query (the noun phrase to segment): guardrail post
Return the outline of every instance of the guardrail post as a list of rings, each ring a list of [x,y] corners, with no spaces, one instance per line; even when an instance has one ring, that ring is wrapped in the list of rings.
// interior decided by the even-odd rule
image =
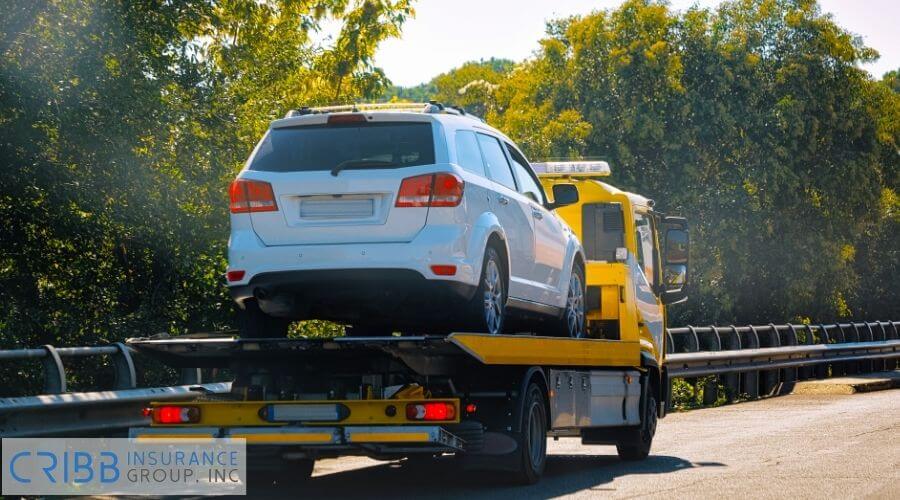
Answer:
[[[775,369],[773,370],[765,370],[761,371],[760,392],[762,395],[771,396],[779,393],[780,383],[780,370]],[[769,324],[768,327],[770,330],[768,338],[768,343],[765,347],[780,347],[780,341],[777,329],[774,324]]]
[[[700,344],[698,335],[697,335],[695,327],[688,325],[689,335],[688,337],[694,342],[691,346],[685,345],[685,352],[700,352]],[[698,378],[693,377],[691,378],[684,378],[685,382],[693,388],[695,401],[700,402],[697,397],[699,390]]]
[[[878,340],[886,340],[882,337],[877,339],[875,337],[875,331],[872,327],[872,323],[868,322],[864,322],[867,332],[867,336],[870,342]],[[870,360],[871,367],[871,371],[885,371],[885,360]]]
[[[898,332],[898,322],[888,321],[888,325],[892,327],[892,334],[887,332],[887,330],[882,323],[882,328],[885,333],[885,338],[891,340],[900,339],[900,332]],[[896,369],[898,365],[898,358],[894,358],[885,361],[885,369],[891,371]]]
[[[702,402],[704,406],[710,406],[715,404],[718,400],[718,388],[719,376],[710,376],[707,377],[704,385]],[[711,325],[710,330],[712,337],[709,343],[709,351],[717,351],[721,350],[721,339],[717,330],[716,327]]]
[[[856,364],[852,362],[839,363],[839,367],[835,370],[836,366],[833,364],[832,372],[832,376],[839,376],[856,373]],[[836,323],[837,331],[840,335],[840,340],[836,340],[837,343],[843,343],[848,342],[846,332],[843,325],[839,323]]]
[[[759,371],[749,371],[742,374],[741,379],[742,392],[747,394],[748,398],[755,399],[759,398],[759,389],[760,375]],[[745,348],[751,349],[760,348],[760,343],[758,333],[755,327],[750,324],[747,338],[748,342],[744,343],[746,347]]]
[[[798,368],[785,368],[781,370],[780,375],[782,381],[779,390],[779,394],[789,394],[793,389],[794,385],[798,379],[799,372]],[[777,331],[777,327],[773,323],[772,327],[781,346],[794,346],[798,345],[797,335],[796,334],[795,325],[791,324],[786,325],[783,335]]]
[[[803,345],[809,345],[813,344],[813,341],[811,329],[808,325],[799,325],[789,324],[792,334],[797,341],[798,346],[801,340],[798,332],[802,330],[803,334],[803,338],[802,341]],[[798,380],[806,380],[813,377],[813,367],[809,366],[804,366],[797,369]]]
[[[858,373],[869,373],[873,371],[872,361],[860,361],[856,363]],[[865,332],[860,331],[859,324],[855,322],[850,322],[851,325],[854,331],[856,339],[856,342],[860,342],[869,341],[866,337]]]
[[[187,385],[202,384],[202,372],[200,368],[182,368],[180,372],[180,381],[181,385]]]
[[[732,403],[740,392],[741,373],[728,373],[721,377],[722,382],[725,389],[725,397],[727,402]],[[728,330],[727,342],[723,343],[725,350],[739,350],[742,348],[740,336],[735,325],[729,325]]]
[[[825,379],[828,375],[829,364],[825,363],[820,363],[813,366],[814,376],[818,379]],[[819,337],[817,341],[814,337],[812,341],[822,344],[829,344],[829,338],[825,325],[821,324],[818,327]],[[808,335],[812,337],[813,335],[813,331],[811,326],[807,324]]]
[[[65,393],[67,389],[65,369],[58,353],[54,347],[48,344],[41,347],[46,351],[46,355],[41,358],[44,374],[44,394],[58,394]]]
[[[112,356],[112,360],[115,372],[115,380],[114,389],[118,390],[125,389],[132,389],[136,387],[136,372],[129,348],[120,342],[114,344],[117,349],[117,353]]]
[[[666,392],[666,413],[669,413],[674,410],[672,401],[673,387],[673,378],[667,376],[666,385],[667,383]],[[666,330],[666,340],[667,340],[665,348],[666,354],[675,352],[675,347],[674,338],[668,328]]]

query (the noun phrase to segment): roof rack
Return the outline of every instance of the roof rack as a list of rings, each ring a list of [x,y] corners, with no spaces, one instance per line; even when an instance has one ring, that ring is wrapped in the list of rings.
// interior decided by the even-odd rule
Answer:
[[[289,110],[285,118],[315,114],[373,111],[397,111],[431,113],[440,113],[451,114],[461,116],[467,116],[479,120],[479,118],[469,114],[461,107],[455,106],[446,106],[436,100],[432,100],[426,103],[389,102],[387,103],[362,103],[317,107],[305,107]]]

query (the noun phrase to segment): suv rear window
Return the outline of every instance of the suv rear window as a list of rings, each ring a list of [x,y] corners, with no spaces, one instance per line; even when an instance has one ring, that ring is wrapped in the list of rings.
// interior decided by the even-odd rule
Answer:
[[[360,123],[333,125],[314,125],[271,129],[264,138],[250,165],[249,170],[277,172],[288,172],[330,170],[342,163],[356,161],[381,163],[376,168],[396,168],[431,164],[435,163],[432,127],[428,122],[382,122],[378,123]]]

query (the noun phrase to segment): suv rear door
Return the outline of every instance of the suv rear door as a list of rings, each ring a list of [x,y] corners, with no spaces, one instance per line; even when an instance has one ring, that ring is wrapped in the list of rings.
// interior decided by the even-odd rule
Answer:
[[[535,246],[533,275],[535,280],[541,287],[539,302],[552,305],[558,304],[561,299],[559,295],[568,291],[567,286],[561,286],[560,282],[566,254],[567,238],[560,219],[545,207],[546,198],[539,182],[530,169],[528,162],[520,152],[509,143],[505,143],[521,193],[528,199],[533,222]]]
[[[367,242],[404,242],[412,240],[426,223],[428,207],[394,207],[402,179],[435,170],[435,145],[433,128],[430,119],[405,116],[386,121],[361,114],[317,116],[300,124],[288,121],[286,125],[274,124],[258,146],[241,177],[270,182],[279,208],[276,212],[251,212],[252,228],[266,245],[333,244]]]

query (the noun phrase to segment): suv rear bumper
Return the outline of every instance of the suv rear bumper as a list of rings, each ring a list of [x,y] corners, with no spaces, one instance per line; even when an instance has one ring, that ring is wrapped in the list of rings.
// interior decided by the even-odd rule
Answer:
[[[273,272],[258,274],[252,278],[248,284],[230,287],[231,297],[240,304],[249,299],[256,299],[264,313],[274,316],[299,319],[310,318],[327,319],[346,323],[405,326],[397,323],[398,316],[407,319],[410,326],[417,326],[424,321],[452,319],[457,307],[470,302],[476,290],[477,286],[456,281],[427,279],[416,271],[405,269],[343,269],[339,270],[310,270]]]

